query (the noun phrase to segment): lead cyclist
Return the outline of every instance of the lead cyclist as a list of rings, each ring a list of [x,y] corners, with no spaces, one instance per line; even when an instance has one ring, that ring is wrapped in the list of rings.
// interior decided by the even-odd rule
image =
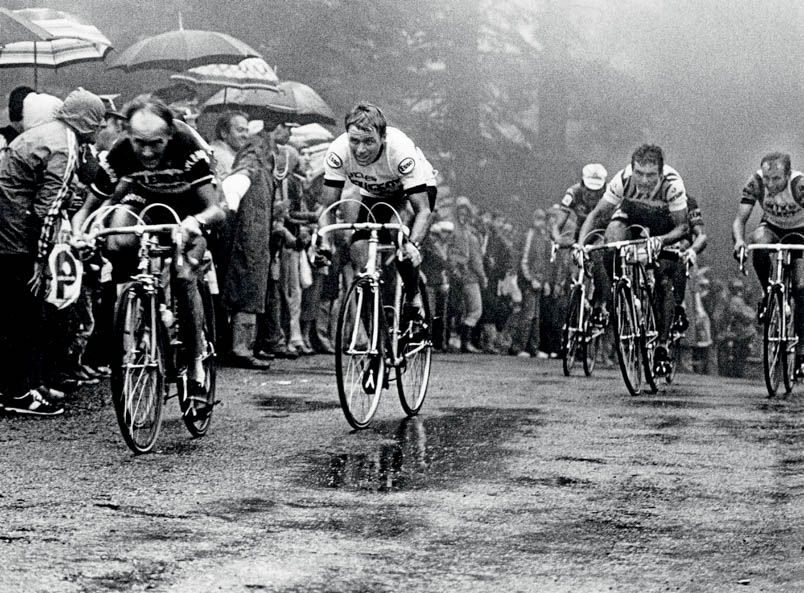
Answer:
[[[422,318],[422,298],[418,290],[418,271],[422,260],[421,245],[427,234],[436,197],[435,171],[413,141],[399,129],[387,126],[386,118],[378,107],[361,101],[345,117],[345,131],[331,144],[325,159],[324,185],[321,202],[325,209],[319,221],[320,227],[333,223],[334,213],[326,208],[339,200],[347,180],[359,188],[362,202],[356,222],[372,222],[383,223],[396,222],[393,212],[398,212],[412,221],[402,219],[410,228],[409,238],[403,245],[403,251],[397,259],[397,267],[403,282],[406,307],[403,313],[403,323]],[[357,231],[352,235],[351,260],[357,269],[363,269],[367,263],[369,231]],[[381,240],[391,242],[390,233],[380,233]],[[332,251],[331,238],[321,248]]]
[[[127,136],[118,141],[103,159],[91,188],[95,195],[89,198],[72,220],[73,233],[77,238],[88,215],[103,204],[123,204],[122,208],[112,212],[109,227],[134,225],[138,219],[135,215],[148,204],[163,203],[176,210],[181,218],[181,229],[187,264],[177,272],[179,285],[176,296],[179,300],[180,332],[195,362],[188,367],[188,391],[191,396],[205,394],[204,382],[205,374],[202,360],[206,347],[203,330],[204,312],[197,281],[206,245],[204,231],[223,220],[224,214],[220,207],[207,152],[192,133],[178,126],[169,108],[157,99],[135,100],[124,113],[129,127]],[[125,281],[136,262],[136,237],[109,237],[106,245],[116,281]],[[161,218],[156,208],[146,222],[161,223],[175,221]]]

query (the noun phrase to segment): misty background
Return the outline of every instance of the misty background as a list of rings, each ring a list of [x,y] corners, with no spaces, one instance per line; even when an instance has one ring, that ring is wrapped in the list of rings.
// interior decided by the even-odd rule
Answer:
[[[4,4],[11,9],[42,6],[66,10],[93,22],[120,51],[142,38],[179,27],[179,14],[186,29],[211,29],[234,35],[260,51],[282,79],[301,81],[313,87],[340,117],[359,99],[373,101],[420,145],[454,192],[525,223],[534,207],[550,207],[579,176],[586,162],[602,162],[611,175],[626,165],[633,149],[644,141],[663,146],[667,162],[681,173],[691,194],[699,198],[711,243],[702,261],[729,266],[721,271],[732,272],[730,228],[744,182],[758,167],[761,156],[772,150],[791,152],[794,168],[804,168],[803,35],[804,3],[791,0],[685,0],[645,2],[634,0],[243,0],[86,0],[26,2],[11,0]],[[167,71],[126,74],[95,63],[39,71],[39,90],[62,96],[79,84],[98,93],[121,93],[121,100],[170,84]],[[31,68],[0,69],[0,87],[6,93],[18,84],[34,84]]]

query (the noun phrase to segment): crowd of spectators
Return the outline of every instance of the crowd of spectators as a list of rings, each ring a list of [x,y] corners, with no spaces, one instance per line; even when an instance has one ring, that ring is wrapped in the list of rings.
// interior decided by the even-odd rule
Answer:
[[[9,125],[0,130],[0,255],[7,280],[3,295],[0,353],[16,372],[3,374],[2,403],[45,415],[61,413],[65,392],[109,374],[110,335],[116,290],[108,261],[99,256],[84,265],[80,293],[67,307],[52,304],[36,289],[46,251],[56,243],[60,227],[81,205],[104,154],[125,131],[125,117],[110,102],[80,88],[62,99],[22,86],[9,94]],[[267,370],[273,358],[294,359],[302,355],[332,354],[339,301],[355,274],[350,262],[347,237],[341,236],[327,265],[310,265],[309,246],[321,209],[318,202],[323,180],[323,156],[333,135],[317,124],[299,127],[281,122],[251,121],[246,113],[233,111],[219,115],[208,137],[190,126],[195,120],[176,112],[176,125],[190,132],[209,158],[227,220],[209,241],[214,260],[220,361],[228,365]],[[451,195],[448,187],[442,186],[422,256],[437,351],[496,354],[539,359],[557,358],[573,268],[568,249],[551,258],[551,230],[560,207],[535,208],[526,227],[468,197]],[[685,365],[689,371],[740,375],[744,361],[756,355],[756,315],[741,278],[721,282],[704,268],[694,270],[686,306],[692,320]],[[603,365],[615,365],[610,336],[603,350]],[[563,230],[572,234],[572,220]],[[348,207],[338,215],[349,218]]]

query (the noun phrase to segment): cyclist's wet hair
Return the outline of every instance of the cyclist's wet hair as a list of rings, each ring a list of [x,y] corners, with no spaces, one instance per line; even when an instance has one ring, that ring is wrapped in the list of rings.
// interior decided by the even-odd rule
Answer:
[[[230,131],[232,121],[235,117],[240,116],[244,118],[248,121],[249,119],[248,115],[241,111],[228,111],[221,115],[216,122],[214,133],[214,138],[217,140],[223,140],[223,134]]]
[[[145,111],[153,114],[165,121],[171,134],[175,131],[174,115],[170,108],[161,100],[153,97],[143,98],[137,97],[125,107],[124,116],[129,127],[131,120],[136,113],[140,111]]]
[[[33,88],[26,86],[20,86],[15,88],[9,93],[8,108],[8,114],[10,122],[21,122],[23,118],[23,106],[24,100],[27,95],[36,92]]]
[[[762,159],[760,165],[761,167],[765,165],[765,163],[777,162],[781,162],[783,166],[784,172],[788,176],[791,172],[791,159],[790,154],[779,152],[773,152],[765,155]]]
[[[376,130],[381,137],[385,137],[387,121],[380,108],[368,102],[360,102],[347,114],[344,121],[346,131],[352,126],[354,126],[361,130],[369,132]]]
[[[631,158],[631,162],[632,168],[635,163],[643,164],[654,164],[658,165],[659,174],[662,174],[664,163],[664,157],[662,149],[658,145],[643,144],[634,151]]]

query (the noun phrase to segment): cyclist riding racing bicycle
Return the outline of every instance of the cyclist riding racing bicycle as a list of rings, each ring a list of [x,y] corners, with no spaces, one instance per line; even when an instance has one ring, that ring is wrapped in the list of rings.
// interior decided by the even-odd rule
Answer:
[[[378,107],[368,103],[358,103],[345,117],[345,132],[333,141],[325,158],[324,188],[320,199],[325,211],[318,223],[323,226],[333,223],[334,213],[327,207],[340,199],[347,180],[360,188],[362,203],[367,207],[361,207],[356,222],[372,222],[383,223],[396,222],[393,211],[409,217],[408,206],[412,209],[413,219],[408,224],[411,233],[403,246],[402,257],[397,258],[397,268],[403,282],[406,306],[403,314],[404,324],[421,318],[421,297],[418,293],[418,271],[421,260],[421,243],[426,237],[436,196],[435,171],[410,138],[397,128],[387,126],[386,118]],[[363,269],[367,263],[369,231],[357,231],[352,235],[351,258],[356,269]],[[391,242],[390,233],[381,233],[380,238],[385,242]],[[325,244],[322,249],[332,252],[331,244]]]
[[[582,180],[568,188],[560,203],[559,215],[555,218],[551,231],[553,241],[560,245],[577,244],[581,229],[587,217],[603,197],[608,173],[602,164],[591,163],[582,168]],[[595,288],[592,297],[593,312],[591,319],[592,323],[604,328],[607,322],[602,305],[602,295],[610,290],[601,255],[595,252],[591,272]],[[571,240],[562,234],[573,213],[575,214],[575,233]]]
[[[187,370],[189,396],[205,395],[203,358],[206,348],[203,330],[204,312],[198,285],[198,280],[206,246],[205,231],[224,219],[224,213],[221,209],[208,154],[191,132],[178,127],[169,108],[157,99],[137,99],[129,106],[124,114],[128,125],[128,135],[118,141],[103,159],[91,188],[95,196],[89,198],[72,220],[73,233],[78,238],[84,222],[91,212],[102,205],[121,204],[125,207],[113,211],[108,226],[112,228],[137,224],[137,214],[150,204],[164,204],[174,209],[181,218],[182,243],[185,247],[185,264],[177,273],[178,284],[176,288],[181,336],[194,363]],[[107,241],[107,256],[112,263],[115,282],[125,282],[135,270],[138,240],[135,236],[111,236]],[[155,224],[176,222],[158,209],[150,209],[146,222]]]
[[[745,226],[756,204],[762,209],[762,219],[751,235],[750,243],[766,244],[782,242],[788,235],[797,234],[804,235],[804,174],[792,170],[790,154],[774,152],[766,155],[761,159],[760,169],[751,176],[742,191],[742,197],[732,228],[735,258],[739,258],[746,245]],[[795,329],[798,336],[804,336],[804,260],[799,253],[793,254],[794,270]],[[758,306],[759,318],[763,318],[766,307],[765,301],[771,268],[770,253],[758,250],[753,252],[753,265],[764,294]],[[796,346],[796,377],[804,376],[804,345],[800,341]],[[796,237],[794,243],[803,243],[804,239]]]
[[[598,221],[609,220],[605,234],[606,242],[612,242],[632,238],[626,236],[629,225],[643,226],[649,232],[657,253],[664,245],[671,245],[686,237],[689,232],[686,190],[682,179],[676,170],[664,163],[663,149],[655,145],[643,144],[633,152],[630,164],[616,174],[608,185],[605,194],[585,220],[579,234],[582,245],[590,231],[597,227]],[[674,302],[672,298],[670,283],[679,262],[659,260],[655,297],[657,304],[658,345],[654,354],[654,364],[661,369],[668,359],[667,342],[672,321]],[[606,274],[613,275],[613,254],[606,251]],[[603,306],[607,308],[610,291],[602,291]]]

